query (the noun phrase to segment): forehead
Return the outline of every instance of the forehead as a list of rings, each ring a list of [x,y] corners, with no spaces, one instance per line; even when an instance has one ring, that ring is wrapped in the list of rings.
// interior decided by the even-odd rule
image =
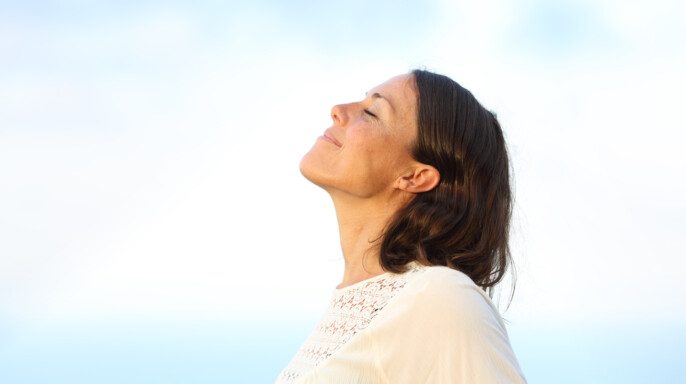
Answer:
[[[395,112],[401,114],[410,113],[414,112],[416,105],[416,95],[414,77],[410,74],[402,74],[394,77],[372,88],[368,94],[373,94],[377,93],[387,100]]]
[[[403,146],[410,147],[417,134],[417,95],[414,76],[410,74],[396,76],[377,86],[372,89],[370,94],[378,93],[382,97],[387,100],[390,107],[383,101],[378,101],[374,102],[388,111],[382,114],[388,116],[388,126],[390,135],[399,139],[403,142]]]

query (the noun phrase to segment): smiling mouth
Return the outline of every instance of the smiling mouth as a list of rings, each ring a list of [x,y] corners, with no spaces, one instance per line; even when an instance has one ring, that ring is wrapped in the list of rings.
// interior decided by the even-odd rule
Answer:
[[[325,140],[330,142],[339,147],[343,146],[334,138],[324,133],[321,137]]]

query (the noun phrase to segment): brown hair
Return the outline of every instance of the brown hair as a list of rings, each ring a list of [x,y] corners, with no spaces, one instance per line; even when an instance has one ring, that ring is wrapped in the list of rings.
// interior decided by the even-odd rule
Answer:
[[[412,149],[412,155],[418,161],[435,167],[440,172],[440,182],[432,190],[418,194],[405,206],[396,213],[387,226],[380,244],[380,262],[384,270],[400,273],[407,262],[416,260],[424,264],[448,266],[464,273],[492,296],[492,288],[499,282],[512,263],[508,242],[512,203],[508,155],[503,133],[495,115],[483,107],[470,92],[448,77],[422,70],[413,70],[418,97],[418,135]]]

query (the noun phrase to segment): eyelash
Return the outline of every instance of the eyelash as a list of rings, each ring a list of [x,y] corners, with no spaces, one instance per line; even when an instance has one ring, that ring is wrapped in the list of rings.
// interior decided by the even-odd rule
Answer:
[[[364,109],[364,113],[375,118],[377,118],[377,116],[373,113],[366,109]]]

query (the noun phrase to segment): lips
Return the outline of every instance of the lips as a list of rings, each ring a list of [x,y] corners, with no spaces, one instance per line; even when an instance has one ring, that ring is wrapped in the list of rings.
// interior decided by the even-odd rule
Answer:
[[[339,147],[343,146],[342,145],[330,132],[328,129],[323,133],[324,138],[330,141],[334,144]]]

